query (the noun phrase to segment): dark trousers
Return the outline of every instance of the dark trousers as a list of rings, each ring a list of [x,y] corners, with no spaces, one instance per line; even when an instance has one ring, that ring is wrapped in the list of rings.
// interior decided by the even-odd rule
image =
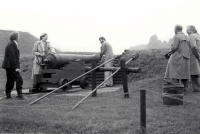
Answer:
[[[200,92],[200,79],[198,75],[191,75],[192,86],[193,86],[194,91],[199,92]]]
[[[5,91],[7,96],[10,95],[11,92],[14,86],[14,82],[16,82],[16,88],[18,95],[18,96],[22,96],[22,90],[23,80],[19,72],[14,71],[16,70],[10,69],[6,69],[6,74],[7,78],[6,89]]]

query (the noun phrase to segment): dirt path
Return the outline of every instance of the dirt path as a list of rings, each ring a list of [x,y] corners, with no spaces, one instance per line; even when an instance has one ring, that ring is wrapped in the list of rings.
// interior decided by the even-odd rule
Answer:
[[[83,89],[79,87],[75,86],[73,88],[65,92],[60,91],[55,93],[51,93],[54,95],[59,96],[85,96],[91,92],[92,91],[91,88],[87,89]],[[114,85],[113,87],[109,87],[101,88],[97,89],[97,94],[101,93],[110,92],[118,91],[118,90],[122,89],[122,86],[120,85]],[[35,93],[31,94],[29,91],[29,89],[23,89],[23,93],[26,95],[31,95],[45,94],[48,92],[37,93],[37,94]],[[14,96],[18,95],[17,94],[16,90],[15,90],[13,91],[12,91],[11,95]],[[51,91],[54,89],[52,88],[48,88],[49,91]]]

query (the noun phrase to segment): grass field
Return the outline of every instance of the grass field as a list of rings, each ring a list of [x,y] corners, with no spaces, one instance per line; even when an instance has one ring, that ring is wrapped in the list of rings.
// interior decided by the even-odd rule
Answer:
[[[72,106],[82,99],[82,97],[50,96],[31,107],[1,107],[0,112],[0,133],[6,132],[25,133],[23,132],[32,133],[37,133],[41,132],[46,133],[86,133],[97,133],[104,134],[108,133],[115,134],[113,133],[126,134],[139,133],[140,123],[139,92],[131,94],[129,99],[124,99],[123,96],[110,97],[112,96],[124,93],[121,90],[113,93],[99,94],[98,97],[91,97],[86,101],[94,101],[80,105],[76,110],[71,110]],[[159,93],[147,92],[147,132],[155,134],[169,133],[176,134],[180,133],[191,134],[195,134],[200,133],[199,115],[200,109],[199,105],[196,105],[192,103],[185,103],[181,106],[177,106],[167,107],[162,104],[161,87],[162,80],[159,77],[154,79],[148,79],[141,81],[137,81],[129,84],[129,88],[130,92],[137,90],[144,89],[154,91]],[[0,101],[1,105],[18,106],[27,106],[27,104],[41,96],[42,95],[37,95],[33,96],[26,96],[28,99],[24,101],[16,100],[8,100],[4,99]],[[199,94],[190,93],[189,95],[185,96],[184,100],[188,101],[192,101],[198,104],[199,100]],[[103,100],[98,100],[105,97],[108,99]],[[62,106],[48,106],[50,105],[64,105]]]
[[[0,100],[0,133],[56,133],[79,134],[129,134],[140,133],[140,95],[138,90],[145,89],[147,90],[147,133],[158,134],[196,134],[200,133],[200,107],[199,103],[200,99],[199,97],[200,93],[193,93],[191,89],[188,88],[189,94],[185,96],[183,100],[193,102],[191,103],[184,102],[184,105],[178,106],[164,106],[162,100],[162,87],[163,81],[162,81],[164,73],[163,70],[166,62],[162,58],[158,58],[162,53],[156,51],[152,56],[151,58],[147,59],[148,55],[146,52],[140,57],[145,59],[139,59],[130,65],[135,66],[139,66],[139,64],[148,64],[148,66],[143,66],[142,76],[135,74],[129,75],[129,92],[136,92],[130,94],[130,98],[127,99],[123,98],[123,92],[122,90],[115,92],[106,93],[100,94],[96,97],[91,97],[83,104],[74,110],[70,110],[76,103],[82,99],[82,97],[74,97],[58,96],[52,95],[42,100],[31,107],[27,107],[27,104],[41,96],[39,95],[30,96],[26,95],[27,99],[24,101],[14,99],[10,100],[4,99]],[[24,60],[24,62],[28,63],[23,65],[22,69],[27,68],[22,74],[28,86],[30,86],[31,82],[28,78],[29,71],[29,61]],[[4,84],[1,80],[1,91],[4,91],[3,84]],[[154,63],[162,64],[160,66]],[[1,105],[8,105],[8,107],[3,106]],[[0,92],[2,96],[4,92]],[[120,94],[122,96],[114,96]],[[141,62],[145,60],[145,63]],[[155,70],[159,69],[158,72]],[[147,62],[151,61],[151,63]],[[154,75],[150,74],[154,73]]]

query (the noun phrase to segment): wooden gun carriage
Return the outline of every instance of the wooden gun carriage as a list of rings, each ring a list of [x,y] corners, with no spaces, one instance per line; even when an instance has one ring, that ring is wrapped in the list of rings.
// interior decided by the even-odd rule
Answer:
[[[56,88],[61,86],[79,76],[92,69],[91,64],[93,62],[98,63],[100,60],[100,55],[98,54],[88,55],[68,54],[47,54],[44,58],[41,71],[41,74],[38,74],[34,75],[33,85],[33,89],[30,91],[42,91],[43,89],[50,88]],[[74,85],[78,85],[83,89],[88,88],[91,83],[91,73],[88,74],[75,81],[63,88],[62,89],[64,90],[71,89],[73,84]],[[116,67],[107,68],[103,67],[101,67],[96,70],[96,78],[97,84],[101,83],[104,79],[104,71],[114,71],[118,68]],[[116,84],[121,84],[122,80],[121,73],[119,72],[113,76],[113,83]],[[127,73],[132,72],[133,72],[137,73],[141,71],[140,68],[127,68]],[[115,63],[119,63],[119,55],[114,61],[115,65],[117,64]]]

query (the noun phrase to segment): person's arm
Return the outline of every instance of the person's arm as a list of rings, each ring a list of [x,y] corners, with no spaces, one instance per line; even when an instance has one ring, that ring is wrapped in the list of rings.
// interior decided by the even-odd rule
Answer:
[[[102,44],[101,49],[100,56],[100,60],[104,54],[105,56],[106,50],[106,44]]]
[[[38,43],[37,41],[34,45],[33,50],[33,55],[37,56],[41,56],[42,55],[39,51],[38,53]]]
[[[15,71],[18,67],[16,57],[17,57],[16,52],[16,48],[13,46],[16,44],[10,44],[8,48],[7,47],[8,54],[9,52],[9,58],[12,69],[13,67]]]
[[[190,35],[190,42],[191,50],[197,59],[200,60],[200,59],[198,51],[198,46],[197,48],[195,37],[192,35]]]
[[[174,52],[178,50],[180,40],[179,39],[175,34],[173,43],[171,47],[172,52]]]

